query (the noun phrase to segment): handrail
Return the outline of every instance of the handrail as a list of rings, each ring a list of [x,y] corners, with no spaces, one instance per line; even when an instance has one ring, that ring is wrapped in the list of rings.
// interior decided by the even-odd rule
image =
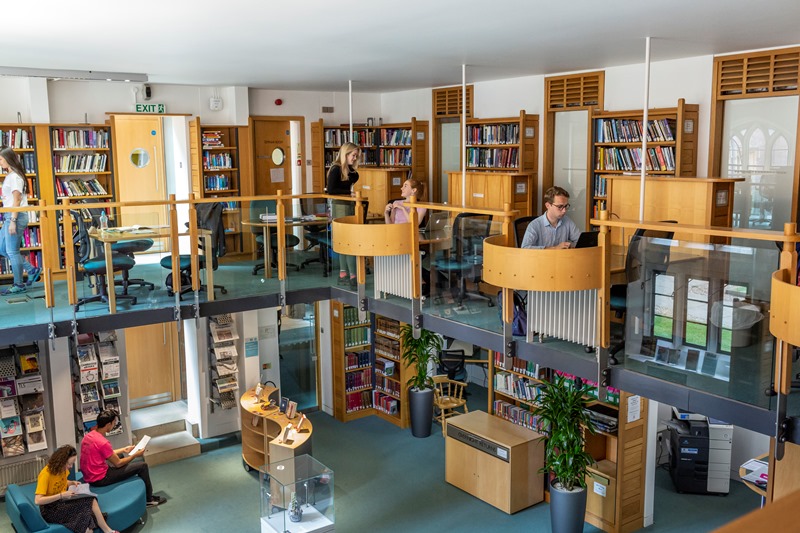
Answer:
[[[678,228],[680,233],[697,235],[744,239],[764,241],[800,242],[800,235],[793,231],[788,233],[774,230],[766,230],[731,228],[708,226],[680,224]],[[676,231],[676,224],[652,221],[591,219],[590,223],[595,226],[655,230],[672,232]]]

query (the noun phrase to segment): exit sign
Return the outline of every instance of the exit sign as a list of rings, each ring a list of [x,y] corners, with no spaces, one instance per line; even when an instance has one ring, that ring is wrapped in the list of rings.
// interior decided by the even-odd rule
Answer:
[[[166,108],[165,104],[152,104],[137,103],[135,106],[135,113],[153,113],[162,114],[166,113]]]

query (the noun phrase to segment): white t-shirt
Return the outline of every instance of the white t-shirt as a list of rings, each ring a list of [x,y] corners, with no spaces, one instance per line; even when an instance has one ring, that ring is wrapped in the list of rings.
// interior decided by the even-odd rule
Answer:
[[[14,203],[13,191],[19,191],[21,195],[20,207],[28,206],[27,195],[23,192],[25,184],[24,178],[12,171],[4,179],[2,187],[2,200],[4,208],[12,207]]]

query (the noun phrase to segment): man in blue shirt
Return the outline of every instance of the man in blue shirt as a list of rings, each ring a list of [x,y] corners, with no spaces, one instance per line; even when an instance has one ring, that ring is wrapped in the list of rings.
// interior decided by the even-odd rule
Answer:
[[[561,187],[555,186],[549,188],[544,195],[546,212],[533,220],[527,228],[522,241],[521,248],[552,249],[562,249],[574,247],[581,233],[577,226],[566,214],[570,206],[569,201],[569,193]]]

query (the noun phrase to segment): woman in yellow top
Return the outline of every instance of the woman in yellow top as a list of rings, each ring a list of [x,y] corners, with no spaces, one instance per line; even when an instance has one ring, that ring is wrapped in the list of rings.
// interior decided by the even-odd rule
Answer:
[[[97,526],[105,533],[119,533],[109,527],[103,516],[96,498],[92,496],[78,496],[68,488],[81,483],[67,479],[68,474],[75,464],[77,453],[75,448],[70,445],[64,445],[55,451],[39,474],[35,494],[35,503],[39,506],[42,516],[46,522],[60,524],[76,533],[92,533]]]

